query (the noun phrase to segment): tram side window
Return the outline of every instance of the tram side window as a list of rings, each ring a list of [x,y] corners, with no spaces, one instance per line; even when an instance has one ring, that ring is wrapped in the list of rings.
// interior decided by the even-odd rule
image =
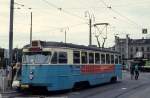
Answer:
[[[81,56],[82,64],[86,64],[87,62],[87,52],[81,52]]]
[[[73,51],[73,63],[76,64],[80,64],[80,51]]]
[[[105,54],[101,54],[101,64],[105,64]]]
[[[67,63],[67,53],[65,52],[59,52],[59,63]]]
[[[106,54],[106,63],[109,64],[110,64],[110,55],[108,54]]]
[[[94,53],[89,53],[89,64],[94,64]]]
[[[53,64],[57,64],[58,61],[57,52],[54,52],[51,62]]]
[[[118,64],[118,55],[115,55],[115,64]]]
[[[114,64],[114,55],[111,55],[111,64]]]
[[[100,64],[100,54],[99,53],[95,53],[95,62],[96,64]]]

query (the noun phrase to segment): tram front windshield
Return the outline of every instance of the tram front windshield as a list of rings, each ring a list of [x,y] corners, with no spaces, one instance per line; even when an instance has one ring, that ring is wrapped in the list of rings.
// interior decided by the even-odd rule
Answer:
[[[23,63],[28,64],[48,64],[50,60],[51,54],[51,52],[26,52],[28,53],[24,53],[23,58]]]

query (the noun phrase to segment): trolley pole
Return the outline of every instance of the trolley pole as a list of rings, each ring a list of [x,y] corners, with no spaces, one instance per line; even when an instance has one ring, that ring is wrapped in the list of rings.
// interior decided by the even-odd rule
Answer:
[[[13,46],[13,25],[14,11],[14,0],[10,0],[10,17],[9,30],[9,66],[11,66],[12,62]]]

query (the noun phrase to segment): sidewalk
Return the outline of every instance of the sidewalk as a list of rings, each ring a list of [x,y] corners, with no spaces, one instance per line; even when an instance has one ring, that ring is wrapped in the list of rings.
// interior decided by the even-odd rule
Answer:
[[[0,90],[0,94],[7,94],[16,93],[17,91],[13,89],[8,89],[6,90],[2,91],[4,90]]]
[[[0,92],[0,98],[14,98],[12,96],[16,95],[17,93],[17,91],[13,89],[9,89],[2,91],[1,89]]]

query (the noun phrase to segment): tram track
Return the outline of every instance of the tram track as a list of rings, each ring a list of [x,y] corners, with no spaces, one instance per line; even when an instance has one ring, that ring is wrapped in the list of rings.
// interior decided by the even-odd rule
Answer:
[[[116,96],[112,97],[113,98],[123,98],[121,96],[125,95],[126,94],[130,93],[140,88],[143,88],[149,84],[150,84],[150,82],[146,83],[145,83],[134,87],[125,91],[121,93]]]
[[[149,82],[140,84],[136,86],[129,89],[127,89],[112,97],[110,98],[122,98],[122,96],[126,94],[131,93],[133,92],[134,94],[133,90],[134,91],[138,89],[144,88],[146,86],[150,84],[150,80]],[[110,88],[106,88],[102,90],[104,91],[97,91],[93,93],[89,94],[88,94],[85,96],[81,98],[90,98],[106,91],[108,92],[108,91],[112,90],[112,89],[110,89],[116,87],[117,89],[117,86],[120,86],[118,85],[116,86],[116,85],[113,86],[111,86],[111,88],[109,87]],[[95,98],[96,97],[94,97],[94,98]]]

